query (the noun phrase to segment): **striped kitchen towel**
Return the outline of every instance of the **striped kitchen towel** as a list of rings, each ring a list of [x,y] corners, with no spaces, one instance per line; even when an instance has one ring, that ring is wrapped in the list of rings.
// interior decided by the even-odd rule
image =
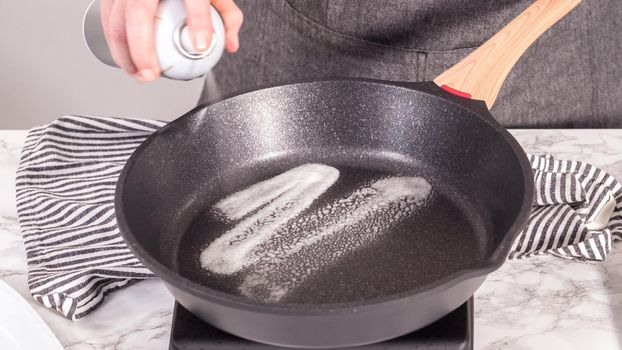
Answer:
[[[127,158],[142,141],[166,123],[144,120],[68,116],[29,131],[23,149],[16,180],[17,209],[26,251],[28,267],[28,284],[32,295],[37,301],[73,320],[86,316],[102,303],[106,294],[131,282],[154,276],[132,254],[120,236],[114,217],[114,195],[116,180]],[[551,156],[529,155],[536,182],[536,194],[533,212],[527,227],[515,241],[510,258],[521,258],[542,254],[549,254],[565,258],[586,261],[602,261],[611,249],[611,240],[622,238],[622,190],[620,184],[605,172],[586,163],[554,160]]]
[[[156,121],[81,117],[63,117],[48,125],[30,130],[25,141],[16,179],[16,196],[18,217],[24,241],[28,267],[28,285],[34,299],[74,320],[86,315],[102,303],[106,294],[133,281],[153,277],[152,273],[143,266],[133,255],[122,239],[116,225],[113,200],[117,178],[128,157],[143,140],[165,123]]]
[[[522,258],[536,255],[551,254],[559,257],[584,261],[603,261],[611,249],[612,240],[622,240],[622,186],[610,175],[602,170],[584,162],[561,160],[556,160],[550,155],[539,156],[528,154],[534,172],[535,194],[535,203],[527,226],[516,239],[511,250],[510,258]]]

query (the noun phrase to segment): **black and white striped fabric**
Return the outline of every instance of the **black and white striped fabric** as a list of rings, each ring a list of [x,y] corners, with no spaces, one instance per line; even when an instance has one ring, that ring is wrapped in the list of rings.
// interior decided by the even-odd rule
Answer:
[[[535,189],[535,202],[528,226],[514,242],[509,258],[521,258],[535,255],[550,254],[564,258],[586,261],[603,261],[611,249],[612,241],[622,239],[622,186],[609,174],[587,163],[575,161],[555,160],[549,155],[542,156],[528,155],[534,171]]]
[[[165,123],[154,121],[74,117],[64,117],[44,127],[35,128],[29,131],[24,145],[16,179],[16,194],[18,217],[25,245],[28,267],[28,286],[33,297],[47,307],[59,311],[66,317],[74,320],[83,317],[102,303],[106,294],[135,280],[153,277],[152,273],[140,264],[123,241],[116,226],[113,201],[117,177],[127,159],[138,145],[149,135]]]
[[[157,121],[70,116],[61,118],[48,125],[30,130],[24,145],[16,179],[16,189],[18,216],[25,244],[28,266],[28,284],[32,295],[37,301],[73,320],[86,316],[102,303],[106,294],[133,281],[154,277],[132,254],[120,236],[115,220],[113,198],[117,177],[130,154],[150,134],[165,124]],[[622,190],[620,184],[601,170],[583,162],[558,161],[549,156],[530,156],[536,182],[536,199],[529,225],[520,235],[514,244],[510,258],[521,258],[541,254],[550,254],[565,258],[586,261],[602,261],[611,249],[611,240],[622,237]]]

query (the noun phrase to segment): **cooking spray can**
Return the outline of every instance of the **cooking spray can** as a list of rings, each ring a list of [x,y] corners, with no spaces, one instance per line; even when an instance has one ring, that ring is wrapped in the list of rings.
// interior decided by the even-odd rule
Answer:
[[[204,51],[195,50],[186,25],[186,13],[183,0],[160,0],[154,22],[155,49],[160,67],[161,75],[171,79],[180,80],[190,80],[203,76],[215,66],[223,54],[225,43],[225,34],[223,21],[217,10],[212,5],[211,12],[213,31],[212,40],[208,49]],[[89,6],[85,14],[83,22],[83,32],[85,41],[89,49],[101,62],[114,67],[118,67],[113,60],[106,42],[101,21],[101,10],[100,0],[94,0]]]

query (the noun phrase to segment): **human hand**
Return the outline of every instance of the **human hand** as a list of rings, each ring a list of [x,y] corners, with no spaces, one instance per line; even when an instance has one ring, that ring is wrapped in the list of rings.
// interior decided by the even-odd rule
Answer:
[[[101,0],[101,12],[103,31],[110,50],[111,55],[117,65],[141,82],[146,82],[154,80],[160,75],[159,65],[155,51],[154,26],[158,0]],[[200,51],[207,50],[211,42],[213,32],[210,11],[210,3],[217,9],[223,19],[225,30],[225,49],[229,52],[236,52],[239,46],[238,33],[243,21],[243,14],[233,0],[184,0],[187,16],[187,25],[192,40],[196,49]]]

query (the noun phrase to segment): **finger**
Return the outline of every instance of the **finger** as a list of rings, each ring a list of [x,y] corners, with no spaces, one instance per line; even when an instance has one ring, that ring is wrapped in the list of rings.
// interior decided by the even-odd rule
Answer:
[[[196,49],[200,51],[206,51],[210,44],[212,39],[212,31],[213,33],[210,11],[210,0],[184,0],[187,13],[187,26]]]
[[[108,31],[110,15],[114,1],[115,0],[102,0],[100,3],[100,14],[103,31],[106,40],[108,40],[108,35],[109,37]]]
[[[233,0],[212,0],[212,3],[219,12],[223,20],[225,28],[225,34],[226,42],[225,47],[228,52],[236,52],[239,47],[239,39],[238,34],[243,22],[243,13],[235,3]]]
[[[131,58],[137,70],[135,77],[140,81],[145,82],[155,80],[159,75],[159,67],[157,57],[155,51],[154,28],[155,15],[157,10],[158,0],[127,0],[125,15],[128,45]]]
[[[129,74],[132,75],[137,71],[130,56],[126,34],[125,17],[124,13],[126,0],[114,0],[111,8],[108,21],[108,29],[107,40],[110,50],[111,55],[116,64]]]

